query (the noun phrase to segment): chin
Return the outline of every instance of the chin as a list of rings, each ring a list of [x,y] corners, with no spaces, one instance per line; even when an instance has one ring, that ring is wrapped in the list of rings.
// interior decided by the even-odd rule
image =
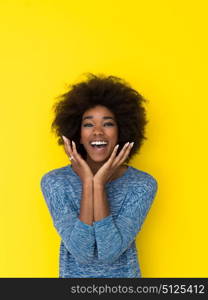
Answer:
[[[91,149],[88,152],[86,149],[87,156],[90,160],[96,163],[103,163],[107,161],[110,157],[112,152],[112,149],[109,154],[109,149],[105,152],[107,153],[93,153]]]
[[[107,161],[109,159],[107,158],[104,159],[100,158],[101,159],[97,158],[98,159],[92,158],[90,157],[91,161],[95,162],[96,163],[102,163],[103,161],[103,163]]]
[[[88,155],[88,158],[92,161],[96,163],[102,163],[103,161],[103,163],[107,161],[108,160],[110,156],[105,157],[101,157],[97,156],[96,158],[96,156],[92,156]]]

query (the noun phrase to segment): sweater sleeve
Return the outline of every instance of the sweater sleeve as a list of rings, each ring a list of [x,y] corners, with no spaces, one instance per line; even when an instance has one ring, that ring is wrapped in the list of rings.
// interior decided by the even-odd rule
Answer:
[[[44,197],[52,219],[54,226],[62,239],[64,244],[67,249],[79,263],[86,264],[91,263],[94,255],[95,241],[94,227],[83,222],[78,218],[77,213],[74,208],[72,204],[65,204],[64,197],[66,197],[66,193],[64,190],[63,183],[62,185],[56,182],[56,181],[45,174],[41,179],[41,189]]]
[[[98,254],[98,259],[103,262],[110,264],[117,260],[123,253],[131,244],[135,238],[141,227],[149,210],[156,193],[157,189],[157,181],[153,177],[149,177],[147,181],[140,182],[138,186],[133,188],[127,195],[123,205],[120,211],[118,216],[114,218],[111,214],[103,219],[93,223],[95,230],[95,236],[97,244]]]

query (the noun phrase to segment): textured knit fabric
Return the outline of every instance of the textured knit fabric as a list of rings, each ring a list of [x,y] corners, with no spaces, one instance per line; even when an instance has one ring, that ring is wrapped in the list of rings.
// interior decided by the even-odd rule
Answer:
[[[135,239],[137,234],[140,230],[154,198],[157,190],[157,182],[153,176],[145,172],[129,166],[122,176],[106,184],[106,192],[110,207],[110,215],[98,221],[93,222],[92,226],[83,222],[78,218],[80,210],[80,203],[82,195],[82,183],[80,178],[74,171],[71,165],[52,170],[43,175],[41,179],[41,189],[51,216],[55,227],[61,239],[60,248],[59,271],[59,278],[137,278],[142,277],[138,257],[138,251],[136,247]]]

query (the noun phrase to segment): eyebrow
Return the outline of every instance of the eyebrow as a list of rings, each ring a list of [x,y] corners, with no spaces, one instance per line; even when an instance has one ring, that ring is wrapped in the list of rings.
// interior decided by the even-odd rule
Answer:
[[[93,119],[93,116],[85,116],[82,120],[84,121],[86,119]],[[110,119],[114,120],[114,118],[109,116],[103,116],[102,119]]]

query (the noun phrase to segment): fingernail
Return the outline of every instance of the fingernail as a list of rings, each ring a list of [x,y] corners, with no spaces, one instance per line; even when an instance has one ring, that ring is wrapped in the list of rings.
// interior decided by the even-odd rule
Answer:
[[[134,144],[134,143],[133,141],[131,144],[131,148]]]
[[[127,147],[129,144],[129,142],[127,142],[126,145]]]

